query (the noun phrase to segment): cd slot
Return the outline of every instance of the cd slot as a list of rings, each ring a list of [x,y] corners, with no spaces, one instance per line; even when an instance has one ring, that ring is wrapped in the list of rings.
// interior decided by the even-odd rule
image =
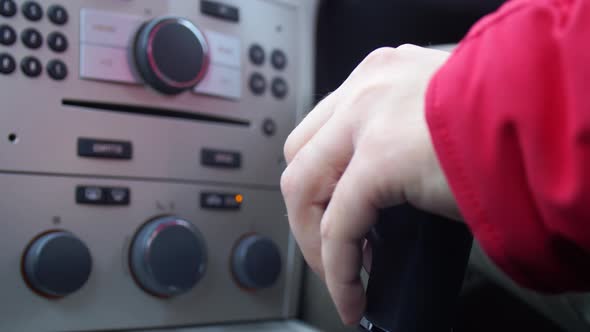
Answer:
[[[90,110],[105,111],[159,117],[178,119],[189,120],[201,122],[208,122],[212,123],[233,125],[246,127],[250,127],[250,121],[242,119],[238,119],[229,117],[198,113],[191,111],[155,107],[127,105],[103,102],[89,101],[69,99],[62,99],[62,105],[67,106],[81,107]]]

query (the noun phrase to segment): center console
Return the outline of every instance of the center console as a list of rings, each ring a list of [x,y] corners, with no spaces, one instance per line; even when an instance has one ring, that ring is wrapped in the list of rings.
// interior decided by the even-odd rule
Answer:
[[[303,262],[290,235],[278,180],[285,166],[281,149],[287,136],[312,102],[313,42],[316,0],[185,1],[181,0],[80,0],[30,1],[0,0],[0,208],[4,235],[0,252],[0,331],[70,331],[113,330],[203,326],[288,320],[296,314]]]

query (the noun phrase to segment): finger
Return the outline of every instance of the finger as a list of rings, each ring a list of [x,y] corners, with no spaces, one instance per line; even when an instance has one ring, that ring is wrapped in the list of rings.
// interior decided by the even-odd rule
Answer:
[[[298,152],[321,128],[330,118],[334,112],[334,94],[332,93],[326,97],[315,106],[291,133],[285,142],[284,151],[285,160],[290,163]]]
[[[352,143],[346,130],[341,129],[338,121],[330,121],[300,150],[283,174],[281,181],[281,187],[287,208],[290,226],[304,256],[311,268],[323,278],[323,271],[321,260],[320,222],[327,204],[340,177],[352,154]]]
[[[370,182],[376,177],[366,170],[362,159],[355,155],[335,188],[332,198],[321,222],[322,258],[325,279],[330,293],[343,322],[347,324],[357,324],[361,317],[365,306],[365,298],[364,289],[360,277],[360,271],[362,263],[362,246],[365,236],[376,220],[376,209],[372,202],[374,193],[370,191],[371,186]]]

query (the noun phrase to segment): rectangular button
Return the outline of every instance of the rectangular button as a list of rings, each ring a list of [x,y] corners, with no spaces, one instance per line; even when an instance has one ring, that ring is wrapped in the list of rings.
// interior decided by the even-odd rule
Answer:
[[[79,204],[89,204],[102,205],[106,203],[105,194],[103,188],[99,187],[91,186],[78,186],[76,189],[76,202]]]
[[[231,193],[216,193],[206,192],[201,194],[201,208],[205,209],[222,210],[239,210],[241,207],[243,196],[239,194]]]
[[[129,188],[119,187],[109,187],[87,186],[78,186],[76,189],[76,202],[79,204],[106,205],[130,205],[130,192]]]
[[[125,48],[131,45],[131,41],[142,22],[141,17],[131,15],[119,14],[112,12],[101,11],[90,9],[81,9],[81,26],[80,40],[82,43],[97,44]]]
[[[234,36],[210,30],[206,30],[205,33],[211,53],[211,63],[219,65],[232,66],[230,67],[239,68],[241,63],[240,46],[240,39]]]
[[[237,7],[231,6],[221,3],[215,1],[201,0],[201,13],[208,15],[233,22],[239,22],[239,10]]]
[[[132,159],[132,143],[125,141],[100,140],[89,138],[78,138],[78,155],[82,157],[104,158],[109,159]]]
[[[113,48],[109,47],[90,45],[81,45],[80,50],[80,74],[81,78],[102,80],[129,83],[138,83],[131,72],[126,49]]]
[[[201,161],[202,165],[215,167],[226,168],[241,168],[241,153],[232,151],[225,151],[209,149],[201,149]]]
[[[210,65],[207,74],[199,84],[194,89],[194,93],[203,94],[232,99],[239,99],[241,96],[242,81],[241,83],[241,71],[237,69],[213,65]]]
[[[112,187],[110,188],[103,188],[106,196],[106,204],[111,205],[130,205],[130,192],[129,188],[117,187]]]

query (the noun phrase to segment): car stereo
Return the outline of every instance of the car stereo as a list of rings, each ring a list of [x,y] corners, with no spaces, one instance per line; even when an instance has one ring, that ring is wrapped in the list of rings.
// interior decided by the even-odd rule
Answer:
[[[312,102],[313,38],[317,0],[239,0],[205,1],[68,0],[34,1],[0,0],[0,207],[3,230],[0,260],[0,331],[86,331],[91,330],[157,328],[289,319],[296,314],[303,262],[290,233],[278,182],[285,165],[281,152],[285,139]]]

